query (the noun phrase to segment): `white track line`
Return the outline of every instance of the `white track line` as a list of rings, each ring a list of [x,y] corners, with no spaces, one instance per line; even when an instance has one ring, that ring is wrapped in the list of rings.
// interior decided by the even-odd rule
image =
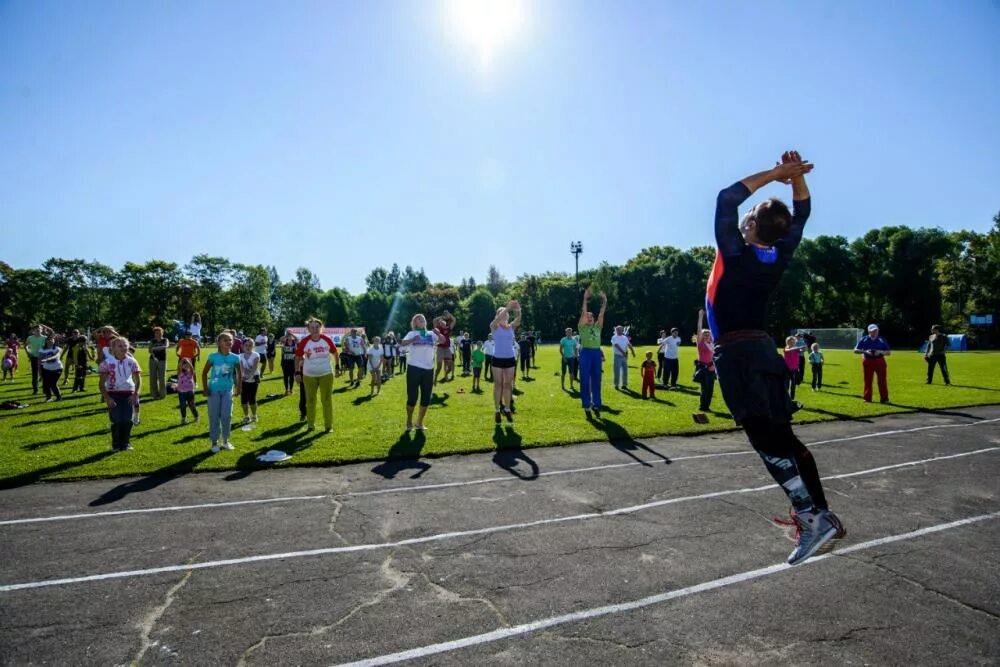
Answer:
[[[258,504],[322,500],[333,498],[356,497],[470,486],[492,483],[520,481],[517,477],[505,475],[464,481],[417,485],[334,494],[280,497],[188,505],[183,505],[61,515],[4,520],[0,520],[0,526],[106,517],[148,513],[167,512]],[[878,432],[806,443],[809,447],[944,428],[968,427],[991,423],[1000,422],[1000,417],[967,423],[934,425]],[[657,465],[662,460],[647,460],[542,472],[538,474],[538,478],[561,475],[600,471],[642,465]],[[670,458],[671,462],[756,454],[753,449],[731,452],[719,452]]]
[[[493,642],[535,632],[551,627],[630,611],[768,576],[791,569],[790,565],[783,563],[720,578],[627,602],[599,607],[542,619],[477,635],[343,664],[338,667],[373,667],[411,660]],[[912,539],[988,520],[1000,518],[1000,511],[967,518],[856,544],[808,559],[802,565],[812,565],[834,557],[869,549],[890,543]]]
[[[772,483],[764,486],[725,490],[696,495],[667,499],[609,510],[459,531],[454,531],[404,539],[392,542],[372,543],[258,555],[219,560],[158,567],[4,585],[0,585],[0,592],[55,586],[183,571],[213,568],[258,562],[377,550],[420,544],[458,538],[491,534],[549,525],[623,515],[683,502],[772,490],[776,487]],[[853,477],[998,451],[1000,447],[993,447],[973,451],[907,462],[865,470],[824,477],[824,481]]]

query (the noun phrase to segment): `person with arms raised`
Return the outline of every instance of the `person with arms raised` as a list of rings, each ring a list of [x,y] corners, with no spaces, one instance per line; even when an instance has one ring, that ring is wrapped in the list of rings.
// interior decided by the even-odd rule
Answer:
[[[797,544],[788,558],[789,565],[799,564],[847,533],[838,517],[829,510],[813,455],[794,434],[790,421],[795,408],[787,394],[785,382],[787,368],[767,330],[767,305],[801,240],[805,223],[811,211],[811,198],[804,176],[814,168],[795,151],[786,151],[776,167],[751,175],[722,190],[717,196],[715,223],[717,254],[707,283],[706,304],[709,326],[716,342],[715,365],[722,396],[735,421],[742,426],[752,446],[793,506],[793,518],[799,529]],[[774,197],[757,204],[740,219],[738,208],[753,192],[772,182],[791,184],[794,212]]]

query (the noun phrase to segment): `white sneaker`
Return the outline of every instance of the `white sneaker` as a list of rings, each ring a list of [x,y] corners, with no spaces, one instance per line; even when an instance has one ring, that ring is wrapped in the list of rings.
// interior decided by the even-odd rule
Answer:
[[[252,418],[252,422],[255,423],[259,422],[258,421],[258,416],[256,415],[255,414]]]
[[[234,446],[229,442],[227,441],[222,443],[221,448],[227,450],[233,450]]]
[[[213,453],[218,453],[220,450],[218,443],[213,443],[213,444],[210,451]]]
[[[133,415],[132,421],[134,425],[139,425],[140,423],[140,415],[137,413]]]

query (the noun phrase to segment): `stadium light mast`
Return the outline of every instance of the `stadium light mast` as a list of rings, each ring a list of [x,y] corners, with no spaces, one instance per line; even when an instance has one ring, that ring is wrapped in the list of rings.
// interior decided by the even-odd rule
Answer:
[[[575,258],[575,270],[576,288],[579,292],[579,256],[583,251],[582,242],[571,242],[571,252]]]

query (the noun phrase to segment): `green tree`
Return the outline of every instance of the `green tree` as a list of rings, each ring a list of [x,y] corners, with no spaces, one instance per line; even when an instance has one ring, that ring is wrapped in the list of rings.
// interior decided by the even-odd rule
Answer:
[[[479,287],[461,302],[458,315],[463,323],[463,328],[467,328],[475,339],[485,339],[489,331],[489,325],[496,313],[494,297],[485,287]]]
[[[371,290],[355,298],[355,309],[361,325],[365,327],[369,339],[376,335],[381,335],[386,329],[388,323],[391,298],[377,291]]]
[[[320,297],[318,306],[319,310],[317,315],[329,326],[349,326],[358,320],[354,309],[354,301],[350,294],[344,289],[335,287],[327,291]]]

